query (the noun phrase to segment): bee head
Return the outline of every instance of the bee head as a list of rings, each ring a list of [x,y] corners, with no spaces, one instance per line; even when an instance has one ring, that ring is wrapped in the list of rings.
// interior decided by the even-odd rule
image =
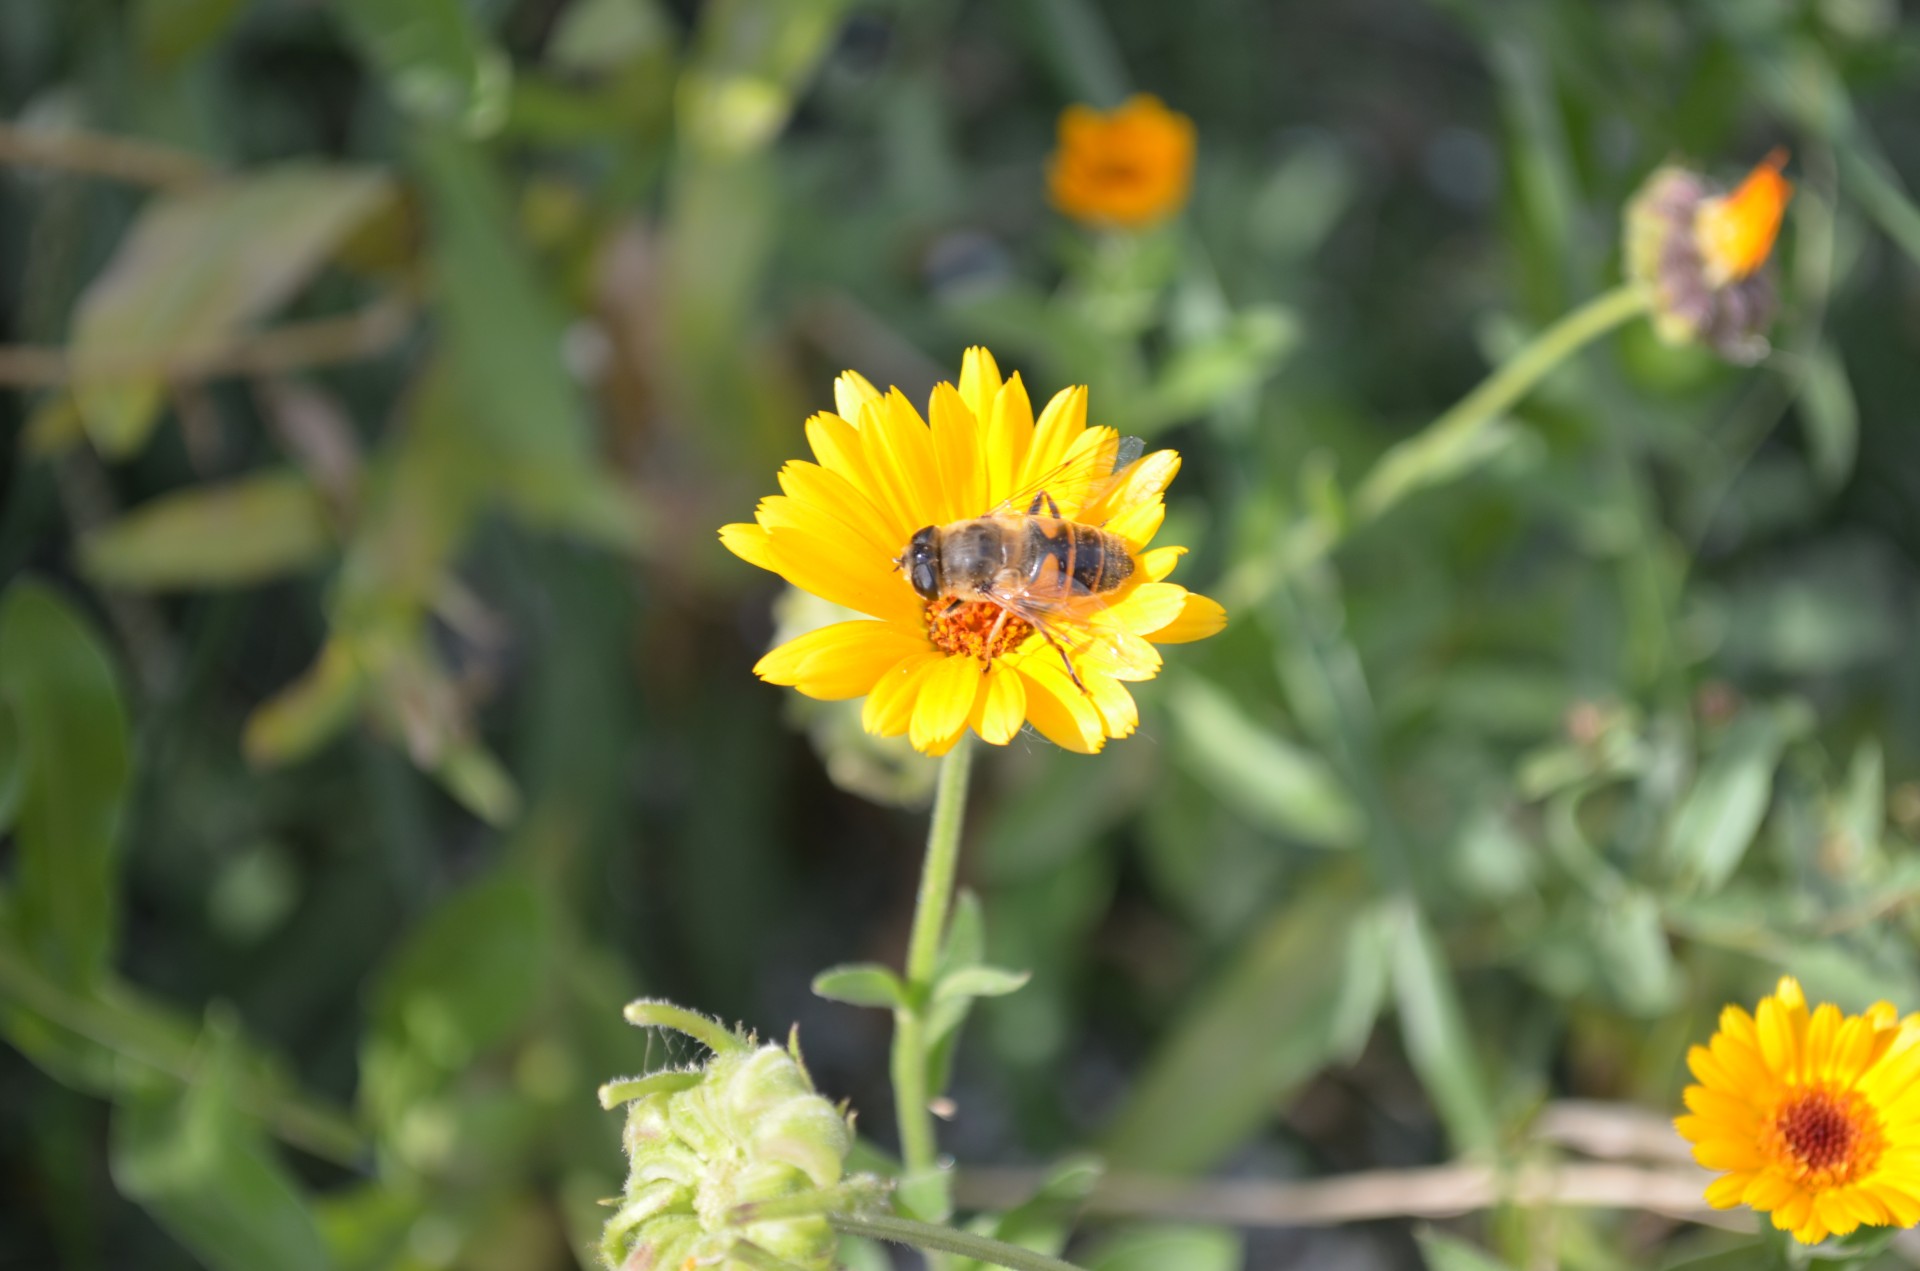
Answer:
[[[926,526],[917,531],[897,562],[907,575],[909,582],[921,597],[931,600],[938,596],[938,551],[935,526]]]

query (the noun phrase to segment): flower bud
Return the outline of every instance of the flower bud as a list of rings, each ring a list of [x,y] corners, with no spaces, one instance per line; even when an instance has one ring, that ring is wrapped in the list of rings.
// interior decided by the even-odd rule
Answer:
[[[603,1106],[628,1105],[623,1143],[630,1164],[626,1187],[603,1231],[602,1254],[612,1271],[680,1271],[689,1267],[750,1271],[772,1259],[812,1271],[828,1271],[834,1262],[838,1239],[826,1216],[879,1195],[883,1184],[866,1176],[845,1176],[845,1160],[852,1143],[851,1118],[816,1092],[795,1047],[762,1046],[699,1015],[663,1003],[635,1002],[626,1013],[638,1025],[677,1028],[714,1051],[703,1065],[610,1083],[599,1092]]]
[[[1675,165],[1663,166],[1651,175],[1627,207],[1624,246],[1628,276],[1650,290],[1654,330],[1670,344],[1704,343],[1731,362],[1752,363],[1770,348],[1764,334],[1775,316],[1777,301],[1772,275],[1765,269],[1793,186],[1781,174],[1786,152],[1776,149],[1731,192],[1717,192],[1701,174]]]

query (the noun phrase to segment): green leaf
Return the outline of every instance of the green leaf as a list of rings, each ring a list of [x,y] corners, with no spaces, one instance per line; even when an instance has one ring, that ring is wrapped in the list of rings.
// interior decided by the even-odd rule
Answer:
[[[81,544],[83,567],[100,584],[135,589],[243,587],[314,567],[326,559],[334,545],[324,503],[310,483],[295,471],[253,475],[217,486],[191,488],[153,500],[87,536]]]
[[[1180,756],[1194,776],[1257,827],[1321,847],[1348,847],[1358,842],[1365,824],[1361,813],[1330,767],[1316,754],[1255,723],[1227,694],[1194,677],[1182,681],[1172,699]]]
[[[940,978],[933,991],[933,1001],[940,1002],[969,998],[994,997],[1004,996],[1020,990],[1031,978],[1031,971],[1015,971],[987,965],[976,965],[958,969]]]
[[[784,126],[806,81],[827,52],[850,0],[791,0],[771,7],[752,0],[716,0],[702,8],[695,50],[680,80],[675,103],[676,123],[683,144],[711,158],[736,159],[769,146]]]
[[[1666,1264],[1664,1271],[1771,1271],[1775,1268],[1784,1268],[1786,1264],[1778,1255],[1777,1247],[1767,1240],[1760,1240],[1744,1244],[1715,1253]]]
[[[1724,884],[1740,864],[1762,823],[1770,799],[1773,774],[1788,738],[1806,725],[1805,711],[1759,707],[1744,711],[1729,727],[1672,821],[1666,841],[1667,860],[1684,885],[1711,893]]]
[[[1416,1232],[1416,1238],[1429,1271],[1513,1271],[1508,1264],[1489,1253],[1460,1239],[1429,1229]]]
[[[1807,443],[1811,465],[1822,488],[1830,492],[1841,488],[1852,473],[1859,442],[1859,411],[1846,368],[1838,352],[1831,345],[1823,345],[1810,355],[1799,402],[1799,413]]]
[[[342,0],[335,7],[346,26],[381,73],[394,100],[404,112],[420,119],[453,126],[475,137],[494,133],[506,116],[511,90],[511,63],[479,32],[462,0]]]
[[[1177,349],[1168,359],[1143,408],[1140,424],[1151,428],[1198,415],[1235,393],[1253,388],[1274,373],[1299,338],[1299,323],[1289,311],[1264,305],[1233,314],[1220,331]]]
[[[414,150],[429,201],[436,287],[447,325],[451,396],[458,407],[458,434],[477,487],[501,499],[531,525],[565,531],[621,551],[636,550],[647,537],[648,526],[635,494],[598,466],[586,404],[562,361],[563,321],[516,236],[504,185],[485,152],[459,136],[423,128]]]
[[[1657,899],[1638,889],[1595,905],[1592,916],[1594,956],[1618,999],[1627,1012],[1644,1017],[1660,1016],[1673,1009],[1682,987]]]
[[[140,450],[158,416],[167,370],[191,366],[230,346],[243,327],[283,304],[332,255],[348,234],[392,196],[388,178],[373,170],[302,163],[263,169],[184,192],[156,197],[142,212],[108,264],[80,298],[73,329],[74,393],[87,433],[103,454],[123,459]]]
[[[243,0],[138,0],[132,17],[135,41],[143,60],[163,70],[171,70],[186,61],[216,40],[228,29],[243,6]]]
[[[1348,986],[1350,959],[1328,954],[1342,948],[1365,891],[1359,871],[1341,867],[1299,888],[1214,980],[1193,992],[1194,1005],[1179,1019],[1133,1089],[1105,1138],[1103,1153],[1116,1169],[1188,1173],[1208,1167],[1258,1130],[1274,1108],[1336,1055],[1354,1033]]]
[[[848,964],[833,967],[818,973],[812,983],[812,991],[818,996],[834,1001],[856,1006],[896,1009],[907,1004],[906,988],[892,970],[877,964]]]
[[[116,1186],[147,1209],[176,1239],[213,1271],[329,1271],[332,1265],[318,1227],[297,1184],[245,1116],[230,1102],[230,1079],[238,1070],[231,1039],[215,1036],[201,1071],[184,1091],[133,1095],[120,1104],[114,1120],[111,1165]]]
[[[22,948],[44,974],[70,988],[91,987],[105,969],[114,935],[116,842],[129,778],[128,723],[111,662],[85,622],[53,590],[29,580],[9,587],[0,603],[0,711],[10,721],[17,858],[11,919]]]
[[[1238,1232],[1225,1228],[1194,1225],[1155,1224],[1129,1227],[1103,1240],[1084,1261],[1087,1271],[1236,1271],[1242,1266],[1245,1255],[1244,1241]]]
[[[1019,1247],[1050,1255],[1058,1255],[1066,1244],[1085,1201],[1102,1177],[1103,1167],[1099,1159],[1090,1155],[1075,1155],[1064,1158],[1049,1168],[1040,1184],[1028,1198],[1000,1215],[983,1215],[969,1224],[969,1230]],[[957,1259],[951,1271],[985,1271],[990,1264],[970,1259]]]
[[[940,958],[941,972],[980,963],[985,951],[985,934],[983,910],[977,894],[970,888],[962,887],[958,893],[945,936]]]
[[[461,1071],[520,1028],[541,999],[550,937],[547,914],[536,886],[519,873],[504,870],[477,881],[441,903],[416,929],[379,979],[372,994],[372,1021],[363,1058],[362,1097],[376,1122],[392,1131],[409,1111],[439,1090],[448,1076]]]
[[[1484,1078],[1452,976],[1424,915],[1410,899],[1401,904],[1399,930],[1394,951],[1393,977],[1403,1040],[1410,1060],[1458,1151],[1465,1153],[1490,1151],[1496,1144],[1496,1126]]]
[[[358,655],[349,641],[337,635],[326,642],[311,668],[256,709],[246,721],[241,749],[251,763],[264,768],[294,762],[313,753],[353,721],[369,685]]]

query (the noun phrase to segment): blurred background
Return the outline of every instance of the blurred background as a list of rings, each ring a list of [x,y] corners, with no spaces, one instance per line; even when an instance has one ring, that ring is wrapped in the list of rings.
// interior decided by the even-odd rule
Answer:
[[[1088,760],[1026,735],[978,766],[962,873],[983,904],[990,957],[1035,978],[976,1012],[958,1057],[945,1147],[983,1173],[971,1194],[1005,1204],[1081,1148],[1126,1176],[1286,1181],[1491,1156],[1514,1163],[1620,1156],[1670,1178],[1685,1047],[1790,970],[1819,998],[1920,1008],[1913,902],[1920,897],[1920,448],[1913,443],[1920,267],[1920,26],[1893,0],[1360,0],[1338,5],[1230,0],[9,0],[0,11],[0,971],[0,1268],[560,1268],[587,1264],[621,1168],[616,1119],[593,1102],[600,1080],[693,1056],[620,1020],[629,997],[660,994],[778,1037],[797,1021],[815,1080],[891,1150],[886,1016],[811,997],[814,971],[903,950],[933,769],[749,672],[777,627],[816,620],[714,537],[749,514],[845,367],[921,400],[979,342],[1045,396],[1088,382],[1093,418],[1184,452],[1164,541],[1192,546],[1179,580],[1223,600],[1234,621],[1141,688],[1141,733]],[[1772,356],[1740,369],[1631,325],[1564,367],[1472,447],[1438,455],[1384,515],[1351,517],[1346,497],[1371,467],[1559,314],[1618,283],[1620,207],[1655,165],[1679,157],[1728,182],[1778,143],[1795,156]],[[1718,1248],[1725,1234],[1641,1209],[1509,1206],[1444,1222],[1201,1221],[1173,1204],[1154,1221],[1089,1217],[1071,1251],[1093,1268],[1636,1268]],[[1061,108],[1151,90],[1197,124],[1196,189],[1180,220],[1131,238],[1082,229],[1047,207],[1043,170]]]

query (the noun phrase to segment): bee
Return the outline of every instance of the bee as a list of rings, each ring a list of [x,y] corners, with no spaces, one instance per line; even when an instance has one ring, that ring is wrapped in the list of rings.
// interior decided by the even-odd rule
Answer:
[[[1066,647],[1073,641],[1061,631],[1063,619],[1081,618],[1104,607],[1142,569],[1127,541],[1104,528],[1061,515],[1061,500],[1076,508],[1090,507],[1124,479],[1145,448],[1140,438],[1129,437],[1084,451],[1080,458],[1064,463],[984,515],[918,529],[895,562],[917,594],[931,603],[945,597],[950,602],[937,616],[950,616],[972,602],[999,609],[978,649],[995,650],[1010,620],[1017,620],[1041,635],[1059,653],[1075,686],[1087,693]]]

